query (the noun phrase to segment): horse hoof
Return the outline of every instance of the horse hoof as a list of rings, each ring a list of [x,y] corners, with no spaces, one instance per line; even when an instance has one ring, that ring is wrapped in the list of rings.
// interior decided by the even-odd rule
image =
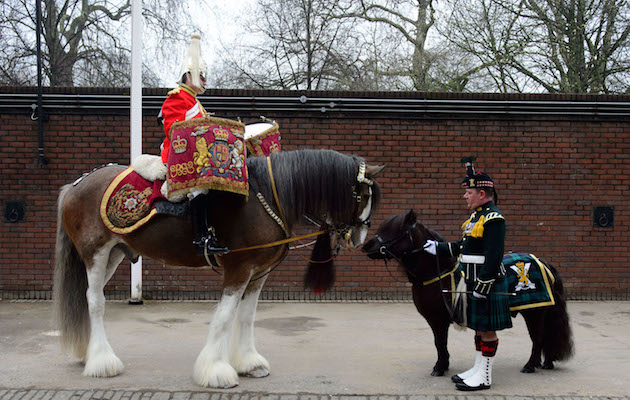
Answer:
[[[101,354],[97,356],[90,357],[86,363],[82,374],[83,376],[92,377],[113,377],[119,375],[124,369],[124,364],[115,354],[111,353],[109,354]]]
[[[256,378],[260,378],[268,376],[270,372],[270,366],[267,360],[261,355],[255,352],[253,352],[244,357],[238,357],[232,361],[232,365],[238,373],[238,375]]]
[[[554,369],[554,365],[553,362],[545,362],[542,366],[541,368],[546,370],[550,370]]]
[[[434,369],[431,374],[431,376],[444,376],[446,370]]]
[[[232,388],[238,386],[239,382],[238,376],[236,372],[229,363],[222,361],[217,361],[205,366],[199,362],[195,365],[193,378],[197,384],[203,387],[226,389]]]
[[[520,370],[521,373],[533,373],[535,372],[535,368],[527,365]]]
[[[243,375],[247,377],[254,378],[262,378],[268,376],[270,373],[268,369],[261,367],[248,372],[244,374]]]

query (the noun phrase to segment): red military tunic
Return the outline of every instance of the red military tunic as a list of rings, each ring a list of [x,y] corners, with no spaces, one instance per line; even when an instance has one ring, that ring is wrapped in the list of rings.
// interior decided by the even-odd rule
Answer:
[[[170,134],[171,126],[176,122],[202,117],[206,112],[197,98],[197,93],[191,87],[181,83],[180,86],[170,91],[167,98],[162,105],[161,112],[165,133],[165,138],[162,144],[161,157],[163,162],[167,163],[171,143],[170,138]]]

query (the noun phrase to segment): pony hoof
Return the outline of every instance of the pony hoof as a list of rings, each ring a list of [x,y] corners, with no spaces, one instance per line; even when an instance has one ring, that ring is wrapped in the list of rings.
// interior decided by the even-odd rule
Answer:
[[[431,374],[431,376],[444,376],[445,372],[445,370],[442,370],[434,369]]]
[[[531,366],[526,365],[519,371],[522,373],[533,373],[535,372],[535,368]]]
[[[554,369],[554,364],[551,362],[544,362],[541,368],[546,370],[550,370]]]

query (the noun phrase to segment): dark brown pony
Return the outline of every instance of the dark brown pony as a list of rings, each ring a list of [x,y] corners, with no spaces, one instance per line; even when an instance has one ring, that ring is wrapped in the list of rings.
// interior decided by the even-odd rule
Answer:
[[[456,260],[451,257],[437,257],[423,251],[423,245],[427,239],[445,241],[440,234],[425,227],[417,220],[414,211],[396,215],[381,225],[375,237],[366,242],[362,249],[371,259],[396,260],[404,270],[412,287],[413,301],[419,313],[425,318],[432,330],[438,359],[433,368],[431,376],[443,376],[449,367],[448,336],[449,325],[453,320],[452,310],[449,310],[452,299],[450,294],[441,291],[452,289],[446,282],[455,266]],[[531,356],[520,372],[529,373],[535,372],[535,368],[553,369],[555,361],[569,360],[573,353],[573,340],[567,312],[563,285],[559,275],[553,266],[541,260],[555,277],[552,291],[556,305],[519,311],[524,317],[532,343]],[[541,355],[544,355],[544,363],[541,363]]]
[[[104,287],[124,257],[135,260],[141,255],[167,265],[195,267],[207,266],[204,257],[195,255],[190,217],[157,215],[141,228],[126,235],[113,234],[102,222],[99,212],[101,197],[110,183],[126,166],[105,166],[62,188],[59,196],[54,291],[55,310],[63,345],[70,346],[85,365],[83,375],[95,377],[113,377],[123,371],[123,365],[108,342],[103,323],[105,303]],[[362,159],[328,150],[298,150],[273,154],[271,160],[274,179],[288,231],[301,222],[304,215],[321,222],[326,232],[323,244],[330,238],[333,246],[357,247],[366,239],[371,211],[380,198],[379,186],[371,178],[384,167],[366,166]],[[238,375],[261,377],[269,375],[269,362],[255,350],[254,321],[258,298],[270,268],[284,258],[287,252],[286,244],[272,247],[230,253],[217,259],[223,270],[222,296],[213,314],[206,343],[198,357],[194,369],[194,380],[203,387],[227,388],[238,385]],[[233,194],[222,192],[214,194],[209,205],[210,219],[221,241],[231,249],[240,249],[285,239],[284,230],[265,210],[255,195],[260,192],[277,215],[266,158],[249,158],[248,163],[250,189],[248,202]],[[319,266],[309,273],[304,284],[319,290],[332,283],[331,270]]]

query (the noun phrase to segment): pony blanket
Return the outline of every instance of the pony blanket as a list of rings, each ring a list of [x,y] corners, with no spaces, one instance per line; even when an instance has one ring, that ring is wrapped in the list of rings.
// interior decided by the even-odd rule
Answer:
[[[108,229],[117,234],[126,234],[132,232],[146,223],[157,214],[154,204],[156,200],[164,200],[161,190],[162,180],[149,181],[143,178],[130,166],[116,177],[107,188],[103,195],[100,206],[101,219]]]
[[[503,256],[503,263],[505,267],[508,284],[508,292],[517,294],[514,296],[510,296],[510,311],[515,312],[527,309],[555,305],[555,300],[552,292],[551,285],[556,281],[552,273],[538,258],[531,254],[523,253],[508,253]],[[459,273],[454,274],[451,278],[450,287],[451,291],[456,291],[456,287],[463,276],[464,272],[458,263]],[[424,284],[432,283],[434,281],[429,281]]]
[[[518,295],[510,297],[510,311],[514,312],[527,309],[554,305],[555,301],[552,292],[551,286],[555,280],[551,272],[538,258],[531,254],[523,253],[510,253],[503,256],[503,263],[506,269],[508,280],[508,291]]]
[[[167,177],[167,198],[171,199],[176,196],[186,194],[192,190],[201,188],[233,192],[247,197],[249,189],[246,162],[246,149],[244,137],[245,126],[241,122],[212,117],[202,117],[173,124],[170,134],[171,142],[171,147],[169,151]]]

